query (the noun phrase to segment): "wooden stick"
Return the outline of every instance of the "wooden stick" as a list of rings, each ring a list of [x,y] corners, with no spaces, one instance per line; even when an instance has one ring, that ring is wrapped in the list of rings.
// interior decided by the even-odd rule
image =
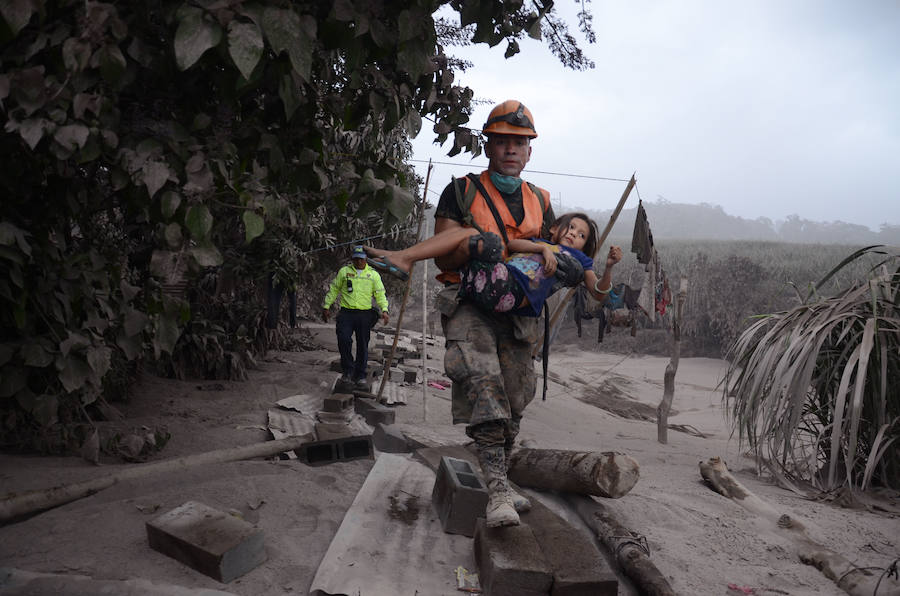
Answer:
[[[626,202],[636,182],[635,178],[633,173],[616,207],[599,238],[597,245],[599,248],[603,245]],[[577,289],[574,287],[569,289],[566,295],[552,314],[549,325],[551,331]],[[541,334],[532,350],[532,357],[535,356],[538,348],[542,343],[543,335]]]
[[[810,539],[802,522],[787,515],[782,515],[773,507],[754,494],[737,480],[727,468],[724,461],[716,456],[699,464],[701,476],[712,489],[752,512],[773,523],[775,532],[793,542],[801,562],[815,567],[851,596],[871,596],[875,594],[891,595],[895,596],[900,594],[900,582],[881,573],[874,573],[871,567],[860,567],[838,553],[823,546]]]
[[[667,444],[668,417],[674,396],[674,379],[678,368],[680,357],[681,322],[683,315],[683,308],[686,297],[687,287],[687,279],[682,277],[673,323],[673,344],[671,358],[664,374],[664,391],[662,400],[657,409],[657,420],[658,442],[662,444]]]
[[[213,451],[129,467],[109,475],[81,482],[18,494],[11,494],[0,501],[0,524],[4,524],[16,518],[53,508],[94,494],[124,480],[162,473],[175,472],[200,465],[205,465],[270,456],[300,448],[305,443],[309,442],[308,437],[289,437],[284,439]]]
[[[650,554],[646,539],[625,527],[616,520],[609,510],[596,500],[585,496],[567,493],[563,497],[576,509],[579,515],[613,556],[616,562],[622,570],[637,586],[641,594],[647,596],[676,596],[674,591],[664,576],[650,559]]]
[[[389,356],[384,360],[384,364],[382,376],[376,400],[380,402],[393,358],[399,338],[403,316],[410,291],[413,277],[412,274],[416,264],[413,264],[410,269],[406,284],[396,325],[396,330]],[[416,238],[420,238],[425,214],[426,197],[428,188],[428,182],[430,178],[430,167],[429,167],[421,203]]]
[[[428,384],[427,371],[427,343],[426,339],[428,308],[427,299],[428,263],[426,259],[423,264],[422,299],[422,383],[423,409],[423,421],[427,421],[427,388]],[[425,184],[425,194],[427,192],[432,166],[431,159],[429,158]],[[424,223],[425,231],[420,240],[424,240],[428,233],[429,226],[427,221]]]

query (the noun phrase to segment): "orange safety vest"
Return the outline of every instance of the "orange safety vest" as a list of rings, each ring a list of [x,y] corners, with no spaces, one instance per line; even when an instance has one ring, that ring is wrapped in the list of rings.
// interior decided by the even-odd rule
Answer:
[[[543,200],[533,193],[529,184],[523,181],[521,189],[524,213],[524,217],[521,223],[516,223],[500,193],[490,180],[489,172],[485,170],[480,175],[479,180],[487,191],[504,225],[508,238],[513,239],[540,237],[544,213],[549,206],[549,192],[541,188],[533,187],[543,195]],[[474,199],[469,209],[474,222],[485,233],[492,232],[503,238],[493,214],[485,199],[476,188]],[[461,280],[457,270],[443,270],[436,279],[444,283],[457,283]],[[466,191],[472,182],[466,177]],[[504,246],[503,258],[509,256]]]

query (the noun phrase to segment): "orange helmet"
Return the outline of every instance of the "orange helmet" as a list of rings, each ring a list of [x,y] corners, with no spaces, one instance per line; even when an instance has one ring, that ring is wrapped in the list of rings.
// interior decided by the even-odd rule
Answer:
[[[530,138],[536,138],[537,136],[532,115],[529,109],[517,100],[507,100],[493,108],[482,130],[483,134],[502,134],[526,136]]]

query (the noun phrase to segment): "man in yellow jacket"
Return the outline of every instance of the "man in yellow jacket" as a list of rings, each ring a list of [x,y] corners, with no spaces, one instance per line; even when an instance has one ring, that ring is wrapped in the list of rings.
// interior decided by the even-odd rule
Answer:
[[[353,248],[352,263],[342,267],[332,282],[323,302],[323,319],[327,322],[329,318],[329,309],[340,293],[340,308],[336,322],[336,333],[341,360],[342,382],[352,383],[358,388],[367,390],[366,375],[370,330],[378,316],[372,305],[373,297],[381,314],[384,325],[389,322],[388,303],[380,274],[366,263],[367,255],[361,245]],[[352,340],[354,333],[357,339],[355,362],[352,355]]]

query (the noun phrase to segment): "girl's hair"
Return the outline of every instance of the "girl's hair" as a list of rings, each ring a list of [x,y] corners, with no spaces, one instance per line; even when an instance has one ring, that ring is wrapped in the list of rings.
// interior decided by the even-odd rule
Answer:
[[[568,228],[570,221],[577,218],[582,220],[588,225],[588,235],[584,246],[582,252],[593,259],[600,247],[598,244],[599,234],[598,227],[595,221],[582,212],[571,212],[563,215],[556,219],[553,225],[556,229],[558,233]]]

